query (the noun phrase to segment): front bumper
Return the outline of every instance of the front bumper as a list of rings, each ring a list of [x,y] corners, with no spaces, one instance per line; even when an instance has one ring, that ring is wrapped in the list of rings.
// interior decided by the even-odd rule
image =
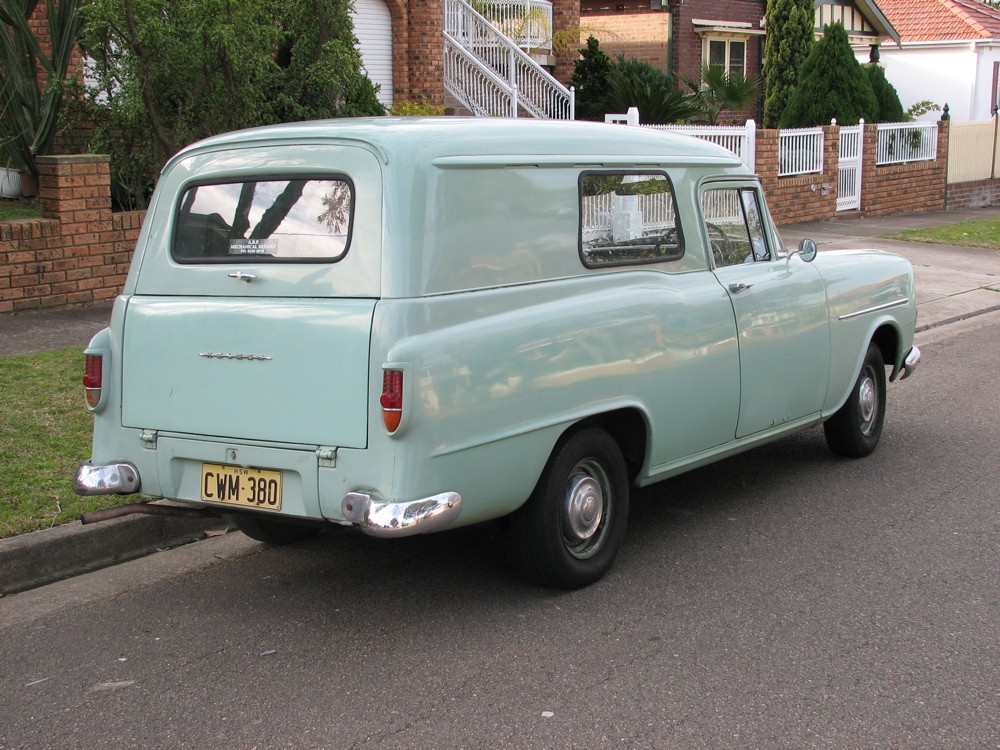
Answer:
[[[133,464],[127,462],[104,465],[95,465],[89,459],[80,464],[76,473],[74,481],[74,491],[79,495],[105,495],[116,494],[125,495],[139,492],[140,482],[139,472]]]
[[[901,368],[894,370],[890,378],[890,382],[894,382],[897,380],[904,380],[912,375],[920,361],[922,353],[916,345],[913,345],[904,360]]]
[[[426,498],[401,502],[388,502],[373,494],[351,492],[344,497],[342,508],[345,518],[358,526],[364,533],[378,537],[400,537],[437,531],[446,527],[457,519],[461,509],[462,497],[456,492],[445,492]]]

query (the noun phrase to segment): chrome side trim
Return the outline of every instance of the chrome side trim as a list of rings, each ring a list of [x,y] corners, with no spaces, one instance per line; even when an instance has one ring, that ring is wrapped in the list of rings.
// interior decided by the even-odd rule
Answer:
[[[199,356],[212,359],[229,359],[238,360],[261,361],[269,361],[273,358],[265,355],[249,354],[244,354],[201,352]]]
[[[839,316],[838,319],[842,321],[872,313],[906,305],[909,303],[909,299],[904,298],[892,302],[886,303],[869,308]]]
[[[105,465],[93,465],[90,459],[80,464],[76,473],[74,481],[74,490],[76,494],[85,496],[94,495],[119,494],[124,495],[138,492],[140,485],[140,478],[137,468],[131,463],[120,463]]]
[[[342,508],[345,518],[358,526],[365,533],[373,536],[386,538],[407,536],[440,530],[455,521],[460,513],[462,498],[457,492],[445,492],[426,498],[400,502],[386,502],[373,493],[350,492],[344,497]]]

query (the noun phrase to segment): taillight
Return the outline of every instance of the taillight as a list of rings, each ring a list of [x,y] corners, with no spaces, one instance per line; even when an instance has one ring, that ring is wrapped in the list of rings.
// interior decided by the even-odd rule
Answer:
[[[103,373],[103,357],[100,355],[86,355],[85,368],[85,374],[83,379],[84,393],[87,405],[91,408],[96,408],[101,401]]]
[[[403,372],[399,370],[383,370],[383,386],[380,401],[383,421],[386,428],[390,433],[397,430],[401,422],[403,402]]]

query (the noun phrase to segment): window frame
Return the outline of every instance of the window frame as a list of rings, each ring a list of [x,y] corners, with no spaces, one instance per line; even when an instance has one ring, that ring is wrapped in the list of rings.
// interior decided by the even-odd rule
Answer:
[[[678,261],[684,257],[686,252],[684,235],[675,187],[668,173],[661,169],[639,168],[614,168],[605,170],[593,169],[581,171],[577,178],[578,208],[577,237],[578,243],[578,254],[581,262],[586,268],[595,270]],[[587,257],[586,246],[584,239],[584,200],[586,196],[583,189],[585,180],[592,176],[609,177],[620,176],[625,177],[630,176],[663,178],[668,188],[671,203],[674,216],[674,229],[677,235],[677,252],[659,257],[622,259],[604,263],[595,263]]]
[[[348,175],[337,172],[319,174],[313,173],[301,173],[283,174],[267,173],[239,178],[208,179],[192,180],[183,184],[177,194],[169,237],[169,253],[172,261],[181,265],[241,265],[254,264],[279,265],[317,265],[338,263],[346,257],[351,247],[354,231],[356,204],[358,194],[354,182]],[[343,249],[338,255],[323,257],[271,257],[253,254],[212,257],[185,257],[176,253],[178,235],[181,227],[182,208],[185,198],[190,190],[206,186],[241,185],[250,182],[258,183],[273,182],[290,182],[299,180],[310,182],[340,182],[346,184],[349,193],[350,203]]]
[[[712,33],[704,35],[702,39],[702,61],[705,66],[711,65],[711,46],[713,42],[725,44],[725,55],[726,61],[724,67],[727,75],[734,75],[732,63],[733,58],[732,47],[733,42],[744,45],[738,74],[745,77],[747,73],[747,53],[749,45],[749,35]]]
[[[777,239],[769,229],[773,227],[760,186],[741,182],[713,182],[703,184],[699,190],[698,199],[698,209],[700,224],[708,243],[705,248],[711,270],[717,270],[737,266],[773,262],[781,257],[775,244]],[[715,223],[705,214],[705,197],[711,192],[725,190],[732,191],[735,195],[735,200],[738,207],[750,253],[738,262],[719,264],[712,249],[712,236],[709,226]],[[751,224],[747,215],[746,195],[751,196],[760,226],[760,238],[763,242],[767,257],[759,257],[754,248],[754,234],[751,230]]]

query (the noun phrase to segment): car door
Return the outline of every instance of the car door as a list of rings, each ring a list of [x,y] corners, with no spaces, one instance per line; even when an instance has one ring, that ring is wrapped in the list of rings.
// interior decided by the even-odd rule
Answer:
[[[702,229],[709,248],[715,276],[730,298],[737,323],[740,367],[740,404],[736,435],[738,439],[819,414],[826,392],[830,366],[830,347],[825,285],[816,268],[798,257],[778,252],[776,233],[769,230],[769,219],[759,185],[752,181],[734,182],[706,183],[701,190]]]

